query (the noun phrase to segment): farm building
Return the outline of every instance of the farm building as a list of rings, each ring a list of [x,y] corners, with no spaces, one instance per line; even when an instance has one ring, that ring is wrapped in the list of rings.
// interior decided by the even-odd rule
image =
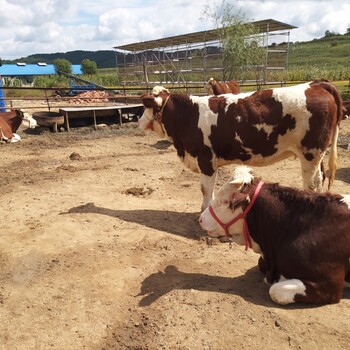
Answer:
[[[224,79],[224,73],[222,53],[222,46],[219,29],[210,30],[141,42],[114,47],[116,58],[117,69],[125,84],[145,84],[164,83],[175,84],[180,83],[205,82],[212,76],[219,80]],[[295,26],[270,19],[253,22],[251,23],[259,29],[257,36],[265,49],[265,58],[261,65],[261,80],[265,82],[269,81],[269,72],[276,71],[286,71],[288,64],[288,55],[290,32]]]
[[[3,84],[3,80],[8,86],[29,85],[32,83],[35,76],[52,75],[58,74],[57,73],[53,64],[40,63],[36,64],[28,64],[20,62],[16,64],[3,64],[0,68],[0,112],[6,111],[6,106],[4,98],[4,93],[2,88]],[[81,65],[72,65],[72,75],[79,75],[83,74],[81,69]]]
[[[53,64],[40,63],[36,64],[16,63],[18,64],[3,64],[0,68],[0,76],[5,77],[25,77],[29,76],[48,75],[53,75],[57,74],[55,68]],[[83,74],[81,69],[81,65],[72,65],[72,74]]]
[[[10,80],[16,80],[20,79],[28,82],[32,82],[34,76],[53,75],[57,74],[55,67],[53,64],[40,63],[36,64],[28,64],[19,62],[16,64],[3,64],[0,68],[0,75],[3,79]],[[83,74],[81,69],[81,65],[72,65],[72,74],[79,75]]]

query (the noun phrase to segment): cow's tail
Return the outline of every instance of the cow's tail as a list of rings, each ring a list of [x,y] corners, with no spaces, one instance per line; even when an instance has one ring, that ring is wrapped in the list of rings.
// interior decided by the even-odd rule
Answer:
[[[339,132],[339,125],[338,123],[334,125],[333,131],[333,135],[332,135],[330,151],[328,164],[329,168],[329,174],[328,189],[329,191],[333,183],[335,177],[335,173],[337,168],[337,143]]]
[[[333,97],[335,101],[337,109],[336,119],[333,123],[333,127],[332,134],[328,164],[329,168],[329,173],[328,190],[330,190],[334,180],[337,167],[337,147],[339,131],[340,123],[343,117],[342,103],[342,99],[338,91],[334,85],[330,83],[324,82],[324,87]]]

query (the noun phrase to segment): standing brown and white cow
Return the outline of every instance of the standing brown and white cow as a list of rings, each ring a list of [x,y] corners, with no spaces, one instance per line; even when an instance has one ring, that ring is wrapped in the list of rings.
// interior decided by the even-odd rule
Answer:
[[[16,132],[20,127],[24,129],[29,128],[35,128],[37,124],[36,120],[26,112],[20,109],[15,109],[8,112],[0,112],[0,140],[8,142],[17,142],[21,140],[20,136]]]
[[[178,155],[185,165],[193,171],[200,173],[201,190],[203,195],[202,209],[206,208],[212,196],[218,167],[232,163],[256,166],[265,166],[293,156],[300,159],[304,189],[322,190],[322,180],[321,163],[327,149],[331,145],[329,157],[329,188],[334,180],[337,158],[337,141],[340,122],[342,118],[342,99],[333,84],[320,80],[290,87],[271,89],[248,93],[235,94],[227,94],[219,96],[196,96],[171,93],[163,87],[154,87],[152,95],[144,95],[140,98],[146,109],[138,123],[143,130],[152,129],[162,137],[170,139],[173,143]]]
[[[219,82],[214,79],[215,78],[210,78],[207,84],[212,90],[214,95],[219,95],[223,94],[228,93],[238,94],[240,92],[240,88],[239,83],[233,80],[225,82]]]
[[[270,183],[265,183],[255,176],[248,167],[242,166],[236,168],[230,181],[223,185],[210,205],[201,215],[199,219],[200,226],[212,237],[227,236],[237,244],[252,248],[254,252],[260,254],[259,267],[266,277],[266,281],[271,285],[269,292],[271,298],[275,303],[286,304],[297,302],[320,303],[336,303],[340,301],[344,285],[350,288],[350,195],[339,195],[301,190]]]

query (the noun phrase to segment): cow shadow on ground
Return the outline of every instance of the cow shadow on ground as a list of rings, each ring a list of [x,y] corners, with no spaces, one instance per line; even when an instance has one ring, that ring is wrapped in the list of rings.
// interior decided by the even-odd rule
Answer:
[[[60,214],[66,214],[79,213],[77,214],[89,213],[105,215],[125,221],[139,224],[153,229],[188,238],[197,240],[201,237],[207,235],[200,227],[197,220],[199,216],[198,212],[194,213],[154,210],[145,209],[139,210],[118,210],[101,207],[96,206],[94,203],[88,203],[69,209],[68,211]]]
[[[197,273],[190,273],[179,271],[174,265],[169,265],[162,271],[156,272],[145,278],[141,285],[140,293],[136,297],[143,296],[138,305],[142,307],[148,306],[157,301],[158,299],[174,290],[194,290],[206,292],[212,292],[236,295],[241,297],[248,302],[258,305],[277,308],[299,309],[314,308],[321,307],[321,304],[310,304],[298,303],[287,305],[279,305],[273,302],[269,296],[269,286],[263,282],[264,275],[259,270],[257,266],[247,270],[245,274],[233,278]],[[350,289],[344,289],[343,298],[350,298]]]
[[[155,143],[155,144],[149,146],[160,150],[168,149],[171,145],[172,147],[173,143],[167,140],[160,140]]]
[[[318,304],[303,304],[301,303],[283,306],[273,303],[270,299],[268,292],[269,287],[263,282],[263,275],[256,266],[249,269],[243,274],[239,276],[230,278],[221,276],[198,273],[191,273],[179,271],[175,266],[169,265],[164,270],[152,274],[145,278],[141,284],[140,292],[137,297],[143,296],[139,303],[141,307],[149,306],[163,296],[174,290],[192,290],[212,292],[236,295],[251,303],[268,307],[276,307],[292,309],[309,308],[314,308],[322,306]],[[84,214],[88,213],[105,215],[125,221],[135,223],[146,226],[150,228],[187,238],[197,240],[202,237],[206,237],[206,233],[201,229],[197,221],[198,217],[198,213],[182,213],[171,211],[149,210],[116,210],[97,206],[93,203],[88,203],[70,209],[66,212],[60,214]],[[350,288],[345,288],[343,294],[343,298],[350,299]],[[193,270],[197,269],[194,265]]]
[[[335,179],[338,180],[340,180],[347,183],[350,183],[350,168],[338,168],[336,171]]]
[[[138,305],[142,307],[148,306],[157,301],[158,299],[174,290],[193,290],[205,292],[214,292],[228,294],[238,295],[250,302],[261,305],[274,305],[269,299],[267,285],[263,283],[263,276],[256,266],[248,270],[244,275],[232,278],[199,273],[190,273],[179,271],[174,265],[169,265],[162,271],[156,272],[145,278],[141,285],[140,293],[136,296],[143,296]]]

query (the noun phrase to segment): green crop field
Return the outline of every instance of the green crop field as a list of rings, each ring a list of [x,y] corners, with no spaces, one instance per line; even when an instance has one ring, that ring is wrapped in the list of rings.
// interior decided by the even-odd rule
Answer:
[[[287,79],[292,81],[297,80],[307,80],[319,78],[325,78],[333,81],[350,79],[350,34],[344,35],[336,35],[313,40],[308,42],[298,42],[290,44],[288,71]]]

